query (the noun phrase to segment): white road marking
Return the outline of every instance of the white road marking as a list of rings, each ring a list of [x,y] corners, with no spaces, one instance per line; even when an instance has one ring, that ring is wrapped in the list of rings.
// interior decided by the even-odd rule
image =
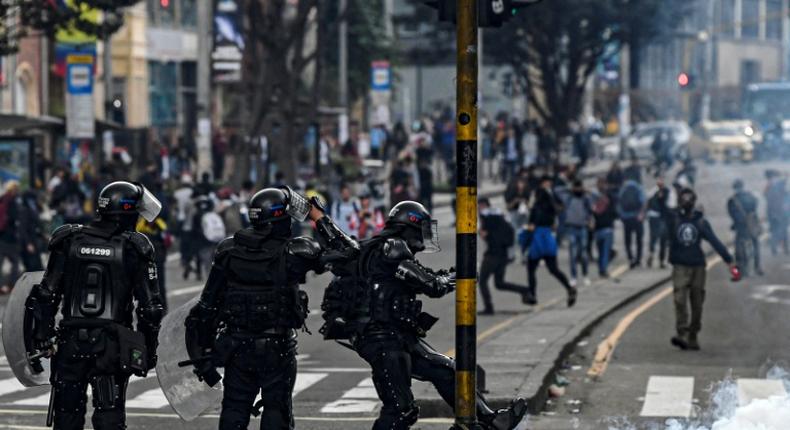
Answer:
[[[168,297],[175,297],[190,294],[197,293],[202,291],[205,285],[197,285],[183,288],[172,291],[168,293]]]
[[[370,413],[374,411],[380,403],[371,378],[365,378],[357,386],[345,392],[340,399],[327,404],[322,407],[321,413],[330,414],[361,413]]]
[[[694,377],[679,377],[651,376],[648,382],[646,395],[642,410],[640,415],[644,417],[691,417],[692,405],[694,381]]]
[[[128,408],[157,409],[165,407],[169,405],[169,403],[161,389],[158,386],[157,388],[145,391],[131,399],[127,400],[126,407]]]
[[[45,392],[47,393],[41,395],[29,398],[21,399],[10,403],[14,405],[33,406],[48,406],[50,397],[50,392]]]
[[[0,396],[6,395],[25,390],[28,388],[23,385],[14,377],[0,380]]]
[[[301,373],[300,371],[297,375],[293,392],[292,397],[294,397],[311,386],[317,383],[325,378],[330,374],[326,373]]]
[[[754,400],[761,399],[767,399],[774,396],[786,397],[788,394],[785,389],[783,381],[779,380],[755,379],[745,379],[738,379],[737,383],[739,406],[745,406],[749,404]]]

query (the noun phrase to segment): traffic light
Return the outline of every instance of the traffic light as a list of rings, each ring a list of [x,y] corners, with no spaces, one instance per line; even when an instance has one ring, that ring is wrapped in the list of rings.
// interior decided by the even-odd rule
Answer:
[[[542,0],[478,0],[478,27],[485,28],[500,27],[517,13],[518,9],[526,7],[541,1]],[[439,14],[439,20],[443,22],[456,22],[456,0],[423,0],[424,4],[438,10]]]
[[[677,78],[677,82],[681,90],[688,90],[694,88],[695,81],[693,75],[686,72],[679,73]]]
[[[456,6],[456,0],[424,0],[423,3],[430,7],[438,10],[439,20],[441,22],[449,22],[456,23],[456,15],[457,11]]]

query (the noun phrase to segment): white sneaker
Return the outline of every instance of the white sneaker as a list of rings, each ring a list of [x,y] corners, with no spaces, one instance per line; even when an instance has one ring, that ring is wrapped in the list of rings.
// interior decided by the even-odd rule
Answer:
[[[570,286],[575,288],[577,285],[577,280],[575,278],[571,278],[569,284],[570,282]]]
[[[591,286],[591,280],[587,277],[585,277],[583,281],[585,286],[587,287]]]

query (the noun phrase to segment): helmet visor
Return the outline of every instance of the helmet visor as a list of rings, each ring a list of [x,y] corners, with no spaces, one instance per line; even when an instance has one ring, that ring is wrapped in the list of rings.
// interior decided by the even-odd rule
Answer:
[[[311,210],[311,206],[309,202],[306,198],[292,190],[290,187],[282,187],[283,191],[287,194],[289,200],[286,211],[292,218],[299,222],[304,222]]]
[[[144,186],[140,185],[143,193],[137,208],[138,212],[146,221],[150,222],[154,221],[161,211],[162,209],[162,205],[160,201],[147,189]]]
[[[427,221],[427,220],[422,223],[422,241],[425,248],[422,252],[427,253],[435,253],[441,251],[441,248],[439,243],[438,226],[437,220],[433,220]]]

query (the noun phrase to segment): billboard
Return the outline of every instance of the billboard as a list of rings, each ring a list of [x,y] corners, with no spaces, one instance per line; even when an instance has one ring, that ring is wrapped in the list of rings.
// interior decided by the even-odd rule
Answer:
[[[15,180],[19,182],[21,189],[30,189],[34,178],[33,172],[34,170],[34,142],[32,138],[23,136],[16,137],[12,136],[0,137],[0,182],[4,183],[9,180]]]
[[[241,80],[242,61],[245,44],[242,31],[240,9],[237,0],[216,0],[215,4],[213,24],[214,44],[212,54],[212,70],[214,82],[237,82]]]

